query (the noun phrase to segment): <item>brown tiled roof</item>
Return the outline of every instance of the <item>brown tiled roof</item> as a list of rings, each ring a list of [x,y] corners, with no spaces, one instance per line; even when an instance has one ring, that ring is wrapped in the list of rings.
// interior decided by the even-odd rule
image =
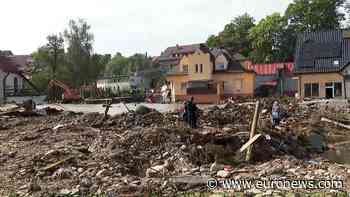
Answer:
[[[189,45],[180,45],[169,47],[157,58],[157,62],[163,65],[175,64],[175,65],[179,63],[181,59],[181,57],[175,56],[176,57],[172,56],[175,54],[179,54],[184,55],[193,53],[198,49],[202,50],[204,52],[208,52],[209,50],[209,48],[204,44],[191,44]]]
[[[14,62],[9,58],[4,56],[0,56],[0,70],[5,71],[3,72],[14,73],[20,73],[19,69],[18,68],[15,63],[16,62]]]

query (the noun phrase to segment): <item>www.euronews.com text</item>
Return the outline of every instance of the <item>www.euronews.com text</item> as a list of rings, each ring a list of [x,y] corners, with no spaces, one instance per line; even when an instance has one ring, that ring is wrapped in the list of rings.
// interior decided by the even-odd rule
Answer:
[[[344,185],[342,180],[244,180],[246,179],[238,180],[229,179],[221,180],[211,179],[206,183],[210,189],[221,189],[238,190],[240,191],[249,189],[253,189],[253,188],[261,190],[272,189],[305,189],[309,190],[316,189],[342,189]]]

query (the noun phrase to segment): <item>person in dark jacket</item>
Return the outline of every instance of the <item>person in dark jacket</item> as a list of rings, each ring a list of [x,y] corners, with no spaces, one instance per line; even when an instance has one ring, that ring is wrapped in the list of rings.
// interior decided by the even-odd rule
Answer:
[[[192,96],[191,99],[187,104],[188,120],[189,125],[190,123],[191,128],[197,128],[197,113],[198,109],[195,103],[194,104],[194,99]]]
[[[188,101],[186,101],[183,103],[184,105],[182,112],[182,117],[183,121],[184,121],[189,124],[188,115]]]

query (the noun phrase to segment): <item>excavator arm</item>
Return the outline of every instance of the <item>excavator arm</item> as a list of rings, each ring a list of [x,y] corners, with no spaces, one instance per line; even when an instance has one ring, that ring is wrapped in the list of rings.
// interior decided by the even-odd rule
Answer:
[[[76,101],[80,100],[80,95],[73,90],[68,86],[62,82],[57,80],[51,80],[48,85],[49,90],[55,86],[62,88],[64,92],[64,100],[67,101]]]

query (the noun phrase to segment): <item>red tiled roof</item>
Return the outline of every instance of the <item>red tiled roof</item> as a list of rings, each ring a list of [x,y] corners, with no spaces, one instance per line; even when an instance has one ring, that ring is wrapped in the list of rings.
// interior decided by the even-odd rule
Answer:
[[[16,62],[13,62],[10,58],[2,56],[0,56],[0,70],[4,71],[5,72],[14,73],[18,73],[20,72],[18,68],[15,63]]]
[[[287,73],[293,74],[294,63],[290,62],[287,63],[282,63],[264,64],[256,64],[248,65],[248,69],[250,70],[254,70],[255,71],[257,75],[274,75],[277,73],[278,69],[283,69],[285,66]]]

